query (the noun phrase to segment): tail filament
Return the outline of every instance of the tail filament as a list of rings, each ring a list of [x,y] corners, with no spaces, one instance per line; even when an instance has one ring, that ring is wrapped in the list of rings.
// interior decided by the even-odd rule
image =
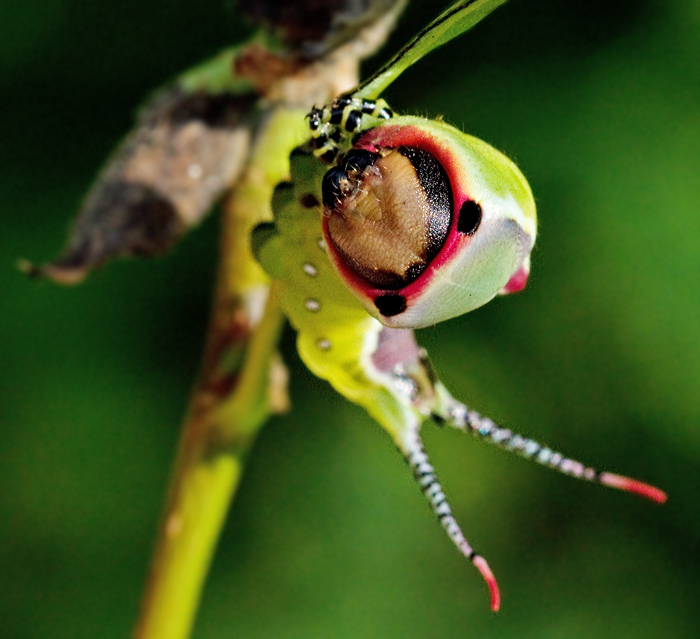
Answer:
[[[449,407],[447,421],[452,426],[481,438],[492,444],[562,473],[581,479],[637,494],[658,503],[664,503],[667,498],[666,494],[658,488],[636,480],[612,473],[598,471],[547,447],[529,438],[524,437],[508,429],[499,427],[490,419],[453,400],[454,404]]]
[[[465,537],[459,525],[453,515],[451,508],[425,451],[421,440],[417,431],[413,431],[413,437],[403,444],[402,451],[415,477],[438,519],[452,541],[462,553],[479,571],[489,587],[491,598],[491,609],[496,612],[500,606],[500,595],[496,580],[485,559],[475,552]]]

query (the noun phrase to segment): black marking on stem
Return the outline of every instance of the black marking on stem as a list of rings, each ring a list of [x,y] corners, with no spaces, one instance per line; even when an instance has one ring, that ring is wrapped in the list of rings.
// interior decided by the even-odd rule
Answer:
[[[345,109],[346,108],[337,106],[331,109],[330,117],[328,121],[331,124],[337,125],[341,123]]]
[[[311,139],[311,144],[313,148],[318,149],[322,148],[328,141],[328,136],[324,133],[322,133],[317,136]]]

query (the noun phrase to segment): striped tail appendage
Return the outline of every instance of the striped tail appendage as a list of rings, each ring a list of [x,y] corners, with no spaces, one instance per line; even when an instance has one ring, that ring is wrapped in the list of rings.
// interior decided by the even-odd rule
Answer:
[[[508,429],[499,427],[490,419],[468,408],[454,399],[447,408],[446,416],[433,415],[438,423],[446,423],[464,432],[470,433],[503,449],[517,454],[561,473],[580,479],[637,494],[658,503],[665,503],[667,494],[655,487],[637,480],[609,472],[598,471],[532,440],[515,433]]]
[[[481,555],[477,554],[468,542],[454,516],[433,468],[424,450],[422,442],[417,431],[412,431],[411,435],[402,443],[401,449],[411,469],[423,492],[428,499],[441,524],[453,542],[461,552],[479,571],[487,584],[491,595],[491,609],[497,612],[500,606],[500,595],[496,580],[486,561]]]
[[[471,410],[456,400],[452,400],[447,418],[434,413],[433,418],[438,424],[448,424],[464,432],[472,434],[497,446],[567,475],[640,495],[657,503],[664,503],[668,496],[659,489],[643,482],[613,473],[598,471],[536,442],[498,426],[490,419]],[[453,514],[433,467],[430,463],[417,430],[410,434],[400,447],[417,481],[444,529],[452,541],[466,558],[478,569],[488,586],[491,596],[491,609],[497,612],[500,606],[500,596],[497,582],[486,560],[474,550],[467,540]]]
[[[393,377],[395,390],[399,393],[422,414],[429,415],[437,425],[448,425],[485,440],[503,449],[520,455],[566,475],[637,494],[658,503],[664,503],[668,497],[660,489],[637,480],[612,473],[598,471],[536,442],[497,425],[490,419],[470,409],[453,398],[439,381],[425,352],[415,342],[412,331],[385,328],[380,335],[379,346],[373,358],[374,366]],[[485,559],[476,553],[465,537],[454,516],[434,470],[425,451],[417,425],[406,430],[396,441],[400,450],[410,466],[415,478],[447,534],[460,551],[479,571],[489,587],[492,611],[497,611],[501,603],[497,582]]]

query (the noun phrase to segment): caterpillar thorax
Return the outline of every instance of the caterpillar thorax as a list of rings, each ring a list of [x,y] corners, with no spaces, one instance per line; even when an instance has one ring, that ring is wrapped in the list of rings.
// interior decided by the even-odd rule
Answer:
[[[327,247],[322,231],[323,214],[321,183],[327,169],[312,153],[309,147],[299,147],[290,156],[290,181],[279,184],[274,193],[272,204],[274,223],[258,226],[252,238],[257,259],[271,277],[281,282],[283,310],[297,333],[297,347],[303,361],[315,375],[330,382],[343,395],[362,405],[389,430],[394,430],[398,423],[416,424],[417,419],[410,407],[390,391],[391,380],[372,364],[372,355],[376,350],[382,325],[368,314],[356,297],[340,281],[327,255]],[[402,414],[397,421],[397,411]]]

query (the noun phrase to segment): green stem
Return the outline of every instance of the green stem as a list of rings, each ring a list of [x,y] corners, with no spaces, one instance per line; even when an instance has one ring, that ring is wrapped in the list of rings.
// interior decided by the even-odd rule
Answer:
[[[278,289],[274,284],[270,291],[264,316],[252,335],[241,375],[241,382],[223,404],[201,415],[196,407],[184,433],[167,509],[161,527],[152,569],[143,603],[141,616],[134,635],[135,639],[183,639],[189,636],[203,585],[224,519],[241,478],[245,458],[259,429],[270,414],[266,399],[270,382],[269,377],[283,320],[280,310]]]
[[[224,207],[220,257],[215,297],[202,368],[182,434],[165,513],[161,523],[151,569],[134,635],[134,639],[186,639],[190,634],[205,579],[227,511],[240,481],[246,457],[259,430],[271,414],[286,409],[286,375],[274,375],[284,368],[278,360],[277,346],[284,319],[280,306],[280,292],[276,283],[272,284],[252,256],[249,238],[256,224],[271,217],[270,202],[274,186],[289,175],[288,153],[307,135],[302,112],[278,107],[267,114],[244,175]]]

